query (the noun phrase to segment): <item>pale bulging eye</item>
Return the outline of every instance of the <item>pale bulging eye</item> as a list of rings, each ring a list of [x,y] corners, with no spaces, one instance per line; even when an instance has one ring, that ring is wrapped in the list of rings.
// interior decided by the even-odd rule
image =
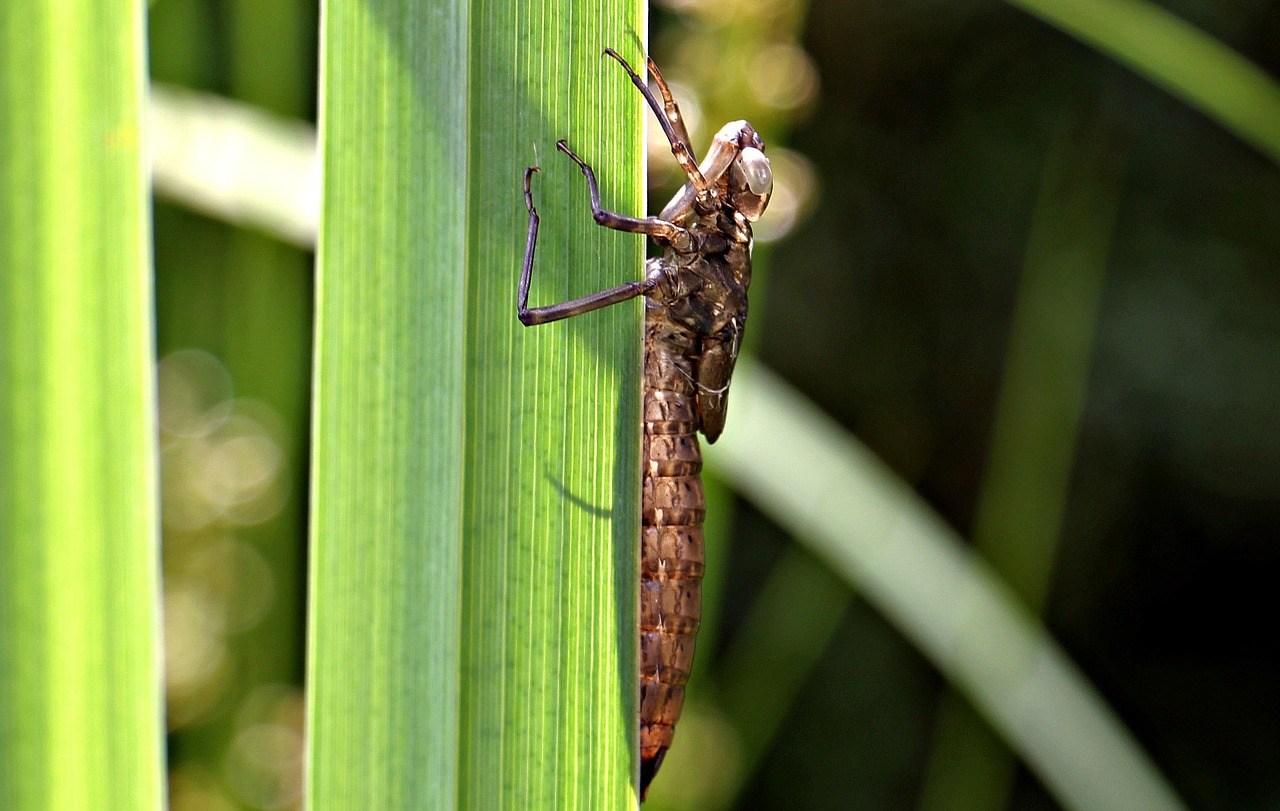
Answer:
[[[751,192],[756,195],[763,195],[771,193],[773,186],[773,177],[769,159],[759,150],[753,147],[745,147],[739,155],[739,162],[742,174]]]

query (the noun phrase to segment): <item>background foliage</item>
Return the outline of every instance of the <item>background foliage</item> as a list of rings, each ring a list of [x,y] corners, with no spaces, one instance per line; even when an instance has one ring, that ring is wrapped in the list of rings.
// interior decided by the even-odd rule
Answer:
[[[696,120],[698,148],[723,120],[750,118],[771,145],[793,148],[794,207],[774,205],[779,242],[759,245],[750,335],[759,357],[859,438],[982,551],[1047,624],[1193,808],[1266,807],[1280,801],[1273,719],[1279,660],[1270,639],[1267,588],[1277,571],[1280,352],[1277,266],[1280,177],[1274,164],[1229,129],[1079,40],[1009,5],[924,0],[912,4],[838,3],[680,3],[656,13],[651,48]],[[173,807],[287,808],[298,799],[306,414],[310,290],[309,257],[272,239],[162,204],[156,212]],[[947,691],[939,675],[895,629],[751,503],[741,503],[711,564],[710,612],[688,714],[653,795],[653,807],[830,808],[1055,808],[1055,801]],[[182,6],[162,1],[151,7],[155,78],[235,97],[291,118],[314,116],[315,9],[303,4],[208,0]],[[1272,3],[1174,4],[1162,7],[1274,74],[1279,10]],[[1242,93],[1229,75],[1213,74],[1223,99]],[[1160,27],[1128,32],[1158,52]]]

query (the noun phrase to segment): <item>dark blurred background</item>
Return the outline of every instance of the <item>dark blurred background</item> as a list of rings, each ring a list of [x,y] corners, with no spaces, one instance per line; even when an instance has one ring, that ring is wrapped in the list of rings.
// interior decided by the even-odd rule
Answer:
[[[1280,570],[1280,170],[1230,132],[1095,50],[1007,4],[926,0],[907,3],[674,0],[654,8],[651,47],[685,107],[699,151],[722,122],[745,116],[763,133],[778,171],[779,191],[759,235],[749,348],[873,449],[966,537],[999,536],[991,517],[993,446],[1019,334],[1015,312],[1064,347],[1065,385],[1053,350],[1019,374],[1016,390],[1049,393],[1055,435],[1067,450],[1049,538],[1021,539],[1040,557],[1022,569],[1010,553],[997,562],[1194,809],[1280,808],[1280,663],[1273,582]],[[311,255],[274,239],[158,201],[155,215],[163,451],[167,665],[174,811],[298,808],[300,792]],[[655,784],[653,807],[770,809],[1057,808],[1044,790],[947,691],[943,678],[888,624],[749,504],[740,503],[713,558],[708,627],[681,737],[703,768],[690,772],[673,760]],[[316,6],[292,0],[161,0],[151,6],[152,74],[157,81],[220,94],[289,118],[315,120]],[[763,689],[778,724],[748,733],[723,706],[762,595],[781,579],[824,597],[821,643],[799,679]],[[1270,2],[1160,4],[1277,75],[1280,7]],[[1090,237],[1091,257],[1025,310],[1019,304],[1055,230],[1067,227]],[[662,147],[652,151],[655,210],[673,183]],[[1034,421],[1021,435],[1025,470],[1036,470]]]

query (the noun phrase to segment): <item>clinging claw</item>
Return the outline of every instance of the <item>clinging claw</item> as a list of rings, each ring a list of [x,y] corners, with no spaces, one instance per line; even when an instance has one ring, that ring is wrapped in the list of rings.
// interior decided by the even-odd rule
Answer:
[[[524,175],[524,195],[527,209],[531,214],[536,216],[536,210],[533,203],[531,187],[531,180],[533,173],[540,172],[540,167],[536,165],[526,168]]]

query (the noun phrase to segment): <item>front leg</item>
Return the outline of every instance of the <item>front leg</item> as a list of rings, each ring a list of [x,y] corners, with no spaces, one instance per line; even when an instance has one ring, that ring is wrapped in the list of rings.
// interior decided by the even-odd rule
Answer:
[[[689,183],[696,191],[700,199],[709,202],[714,194],[714,190],[702,173],[694,157],[688,134],[678,109],[661,75],[652,59],[647,59],[648,67],[663,95],[664,103],[659,102],[640,75],[613,48],[605,48],[604,53],[617,61],[643,96],[657,118],[671,147],[672,153],[685,174]]]
[[[691,233],[669,221],[654,217],[637,218],[625,216],[603,209],[601,205],[598,184],[592,168],[569,148],[564,140],[559,140],[556,147],[576,162],[582,171],[588,182],[593,216],[596,222],[604,227],[627,232],[644,234],[670,245],[678,253],[687,254],[694,252],[695,246]]]
[[[643,281],[631,282],[586,296],[557,304],[532,308],[528,307],[528,297],[540,220],[533,202],[531,183],[533,174],[539,171],[538,167],[527,167],[524,176],[524,196],[529,215],[526,246],[518,291],[518,317],[521,323],[528,326],[559,320],[615,304],[645,294],[654,287],[658,280],[654,278],[647,278]]]

